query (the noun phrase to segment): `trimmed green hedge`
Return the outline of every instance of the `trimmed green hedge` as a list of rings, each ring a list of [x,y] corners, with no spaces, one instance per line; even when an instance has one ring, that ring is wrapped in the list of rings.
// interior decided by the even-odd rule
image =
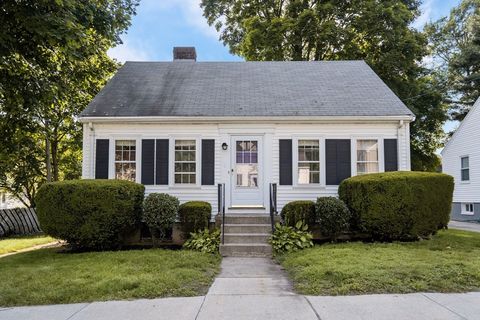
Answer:
[[[343,201],[334,197],[319,197],[315,205],[316,213],[316,221],[319,227],[321,234],[336,240],[339,234],[350,231],[351,212]]]
[[[282,222],[283,220],[287,226],[296,227],[297,222],[302,221],[310,227],[313,227],[315,224],[315,202],[311,201],[293,201],[288,203],[282,208],[281,214]]]
[[[209,227],[209,223],[211,218],[211,214],[212,208],[210,203],[202,201],[189,201],[191,202],[186,202],[180,205],[179,212],[179,219],[181,226],[183,232],[185,237],[189,237],[191,233],[201,231]]]
[[[124,242],[129,233],[139,226],[142,216],[142,206],[144,195],[144,186],[133,182],[117,180],[71,180],[44,184],[38,191],[36,197],[36,211],[43,231],[53,237],[65,240],[76,249],[106,250],[119,248]]]
[[[440,229],[446,227],[449,222],[454,184],[453,178],[445,174],[421,172],[391,172],[387,173],[370,174],[353,177],[345,180],[339,185],[339,197],[347,204],[353,215],[353,225],[357,230],[371,234],[375,239],[388,240],[410,240],[428,236]]]

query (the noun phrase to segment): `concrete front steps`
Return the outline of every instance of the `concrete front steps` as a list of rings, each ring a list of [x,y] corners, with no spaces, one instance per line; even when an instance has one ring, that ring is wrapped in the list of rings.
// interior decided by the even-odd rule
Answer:
[[[268,241],[271,234],[271,223],[270,216],[266,215],[225,215],[225,227],[224,244],[220,244],[220,252],[222,256],[259,256],[263,257],[267,256],[271,256],[272,249]]]

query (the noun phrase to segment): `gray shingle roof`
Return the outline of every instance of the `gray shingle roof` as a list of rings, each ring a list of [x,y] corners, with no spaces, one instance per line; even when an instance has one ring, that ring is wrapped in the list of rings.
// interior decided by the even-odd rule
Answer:
[[[81,115],[82,117],[179,116],[391,116],[412,115],[412,113],[401,101],[382,81],[364,61],[298,62],[179,62],[127,62],[98,94]]]

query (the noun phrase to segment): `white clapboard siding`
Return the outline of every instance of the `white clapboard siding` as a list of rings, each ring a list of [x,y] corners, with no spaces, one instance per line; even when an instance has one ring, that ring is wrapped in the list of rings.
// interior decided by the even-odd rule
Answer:
[[[443,172],[453,176],[455,181],[455,188],[453,202],[459,202],[480,203],[480,99],[479,99],[459,127],[442,152],[442,162]],[[461,182],[461,157],[468,156],[470,165],[470,182]]]
[[[110,139],[110,177],[113,177],[113,160],[114,141],[122,139],[135,139],[137,143],[137,181],[140,182],[141,152],[141,139],[170,139],[171,143],[176,139],[215,139],[215,186],[199,186],[189,187],[172,185],[170,177],[170,186],[146,186],[146,193],[157,192],[164,192],[178,197],[181,202],[196,200],[209,201],[212,205],[213,214],[218,213],[217,200],[217,183],[226,183],[226,206],[229,207],[229,200],[231,159],[230,157],[232,136],[241,135],[263,135],[264,147],[264,161],[263,165],[264,179],[264,205],[268,210],[269,196],[268,183],[279,183],[279,139],[289,139],[314,138],[323,141],[327,139],[351,139],[353,145],[356,139],[368,139],[373,138],[379,140],[379,156],[380,170],[383,170],[383,139],[398,139],[399,170],[410,170],[409,123],[395,120],[373,121],[359,120],[354,122],[346,123],[333,122],[301,123],[270,122],[266,123],[206,123],[202,124],[182,123],[133,123],[129,122],[107,123],[100,123],[84,124],[84,139],[83,178],[94,178],[95,148],[95,139]],[[278,204],[280,210],[287,203],[294,200],[314,200],[319,196],[337,196],[337,186],[308,187],[294,186],[278,186]],[[221,143],[227,143],[230,148],[226,151],[222,150]],[[352,164],[352,174],[355,174],[355,164]],[[325,170],[321,177],[325,181]]]

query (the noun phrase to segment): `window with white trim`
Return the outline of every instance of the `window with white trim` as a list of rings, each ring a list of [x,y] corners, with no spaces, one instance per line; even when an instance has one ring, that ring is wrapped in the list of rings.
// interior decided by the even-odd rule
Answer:
[[[469,163],[469,157],[467,156],[461,158],[461,181],[468,181],[470,180]]]
[[[0,202],[2,205],[6,203],[6,193],[4,192],[0,192]]]
[[[473,215],[474,213],[474,204],[472,203],[463,203],[462,205],[462,209],[461,213],[465,215]]]
[[[379,172],[379,167],[378,144],[378,140],[369,139],[367,140],[357,140],[357,173],[358,175],[370,173],[375,173]]]
[[[174,161],[174,178],[175,184],[196,184],[196,140],[175,140]]]
[[[298,140],[298,179],[297,177],[298,184],[320,184],[320,145],[319,140]]]
[[[115,140],[115,179],[123,180],[136,181],[136,140]]]

